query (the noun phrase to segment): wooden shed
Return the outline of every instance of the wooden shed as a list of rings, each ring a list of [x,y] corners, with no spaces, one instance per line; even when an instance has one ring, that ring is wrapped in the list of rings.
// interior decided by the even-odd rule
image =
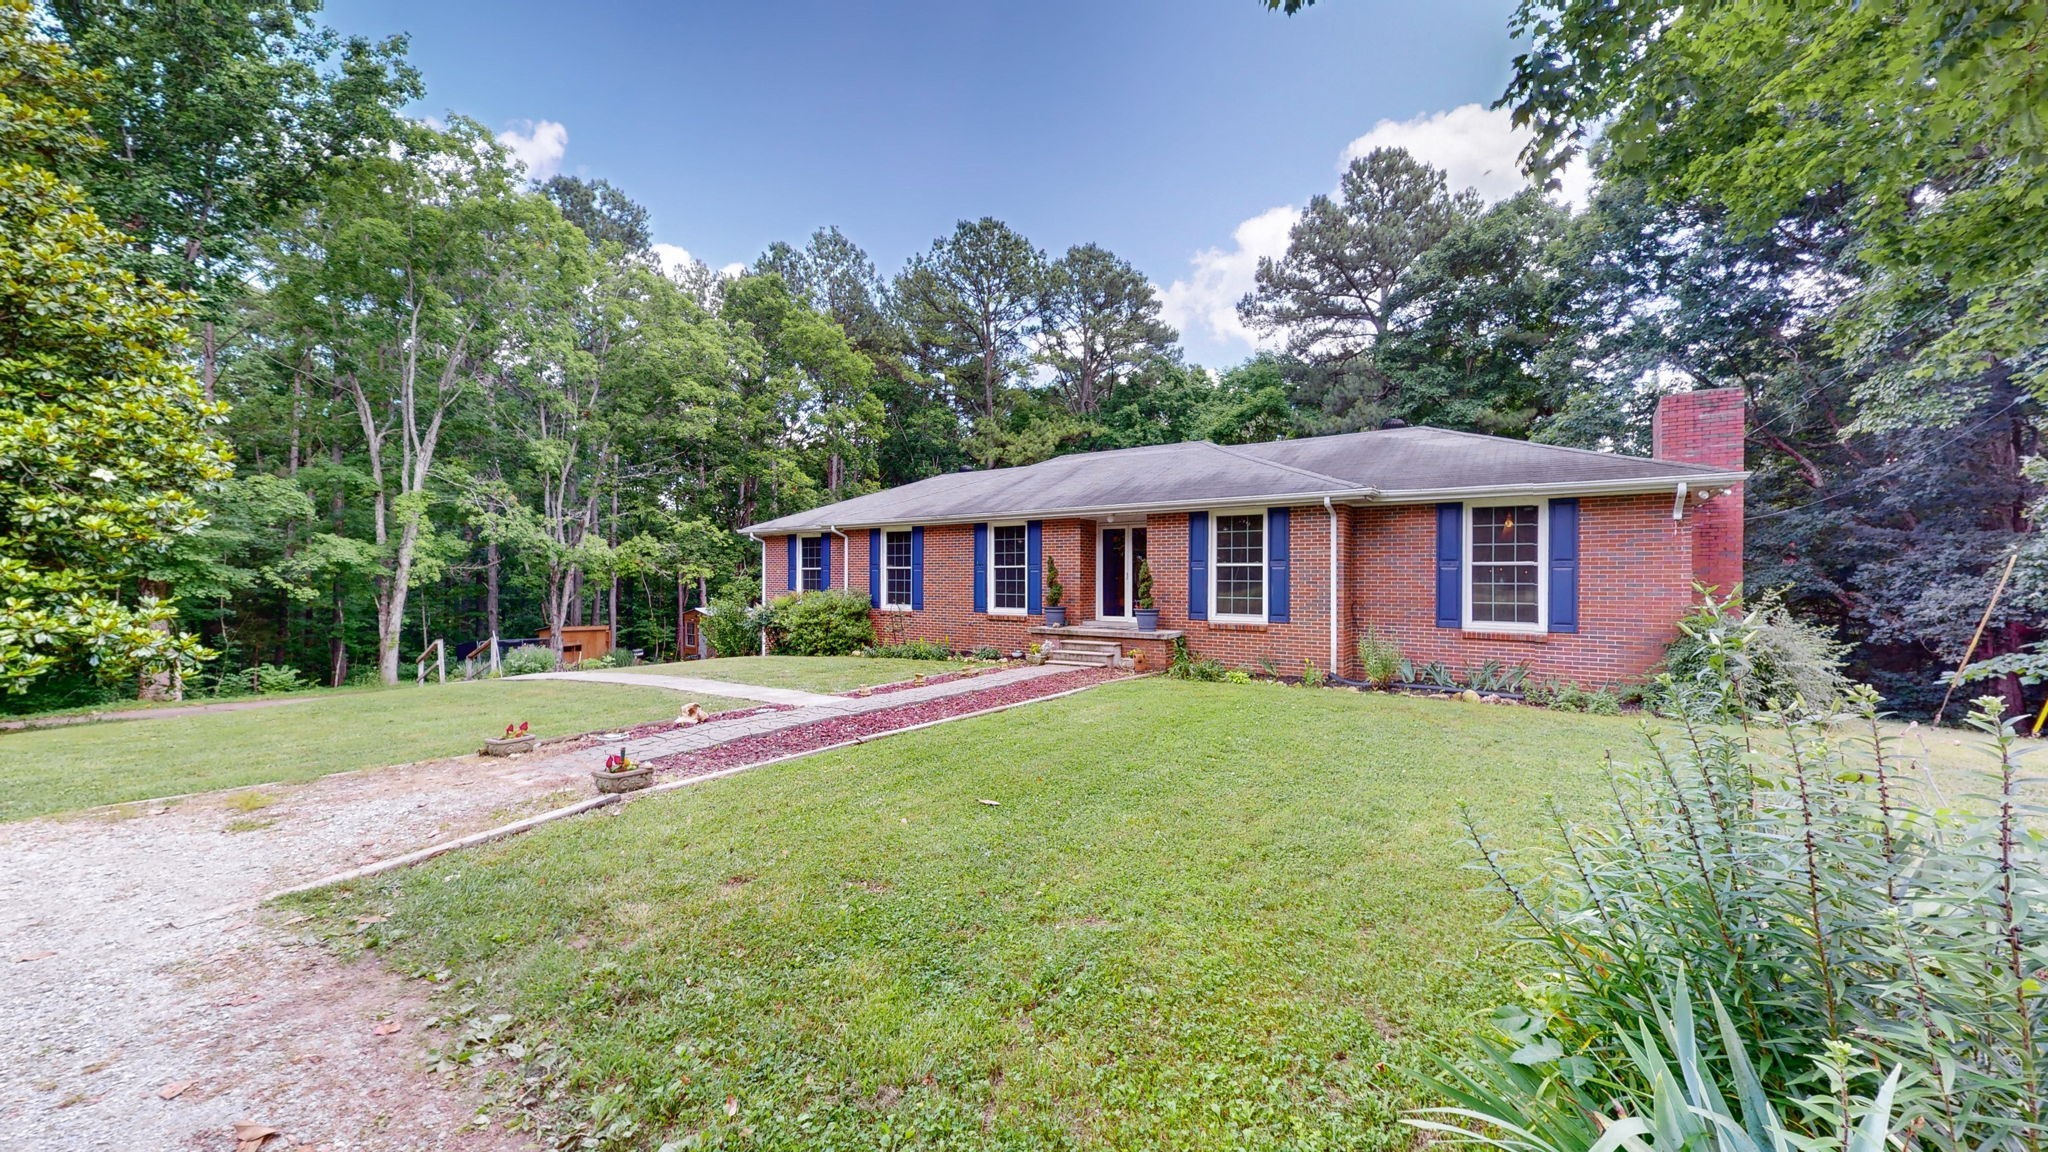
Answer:
[[[562,660],[564,665],[572,665],[580,661],[599,659],[607,655],[612,649],[610,625],[583,625],[579,626],[567,626],[562,629]],[[537,633],[543,642],[552,642],[552,629],[544,627]]]
[[[684,610],[681,615],[678,631],[678,649],[680,660],[707,659],[716,655],[703,626],[704,618],[714,614],[715,609],[708,605],[698,605]]]

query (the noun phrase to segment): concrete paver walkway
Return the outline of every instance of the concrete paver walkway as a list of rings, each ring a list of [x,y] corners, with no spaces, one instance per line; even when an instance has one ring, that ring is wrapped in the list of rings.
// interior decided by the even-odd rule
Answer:
[[[914,688],[908,688],[864,697],[834,696],[814,697],[819,703],[663,733],[630,742],[628,752],[634,759],[644,761],[690,752],[747,737],[797,727],[831,717],[853,715],[923,703],[1072,671],[1069,667],[1045,665],[1021,667]],[[649,676],[632,678],[637,681],[667,679]]]
[[[770,687],[700,678],[599,671],[537,673],[508,677],[514,680],[566,680],[664,688],[682,693],[752,700],[801,708],[838,702],[843,698],[794,689]]]

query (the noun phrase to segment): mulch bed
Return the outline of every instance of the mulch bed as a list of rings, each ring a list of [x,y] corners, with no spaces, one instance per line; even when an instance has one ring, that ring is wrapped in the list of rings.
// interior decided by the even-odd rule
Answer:
[[[826,718],[778,731],[738,739],[722,745],[650,761],[661,779],[683,778],[770,760],[924,723],[1029,700],[1123,677],[1127,674],[1112,670],[1091,668],[993,686],[988,689],[847,716]]]
[[[556,742],[547,742],[551,751],[575,751],[602,745],[607,746],[683,730],[671,719],[640,724],[630,728],[584,733]],[[792,706],[780,704],[764,704],[758,706],[715,713],[691,728],[768,713],[792,710]]]
[[[843,697],[858,698],[890,694],[916,688],[932,686],[970,677],[965,670],[925,677],[921,684],[914,679],[837,693]],[[1003,664],[984,667],[973,675],[986,675],[1005,670],[1016,665]]]

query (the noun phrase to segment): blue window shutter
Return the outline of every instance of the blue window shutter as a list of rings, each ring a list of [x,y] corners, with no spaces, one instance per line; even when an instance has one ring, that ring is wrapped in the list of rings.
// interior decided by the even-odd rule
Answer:
[[[1042,520],[1027,521],[1027,614],[1040,616],[1043,612],[1042,591]]]
[[[1549,501],[1549,632],[1574,633],[1578,631],[1579,523],[1579,501],[1575,498],[1560,498]]]
[[[920,527],[912,527],[911,532],[911,607],[913,611],[923,610],[924,590],[924,529]]]
[[[1290,589],[1290,510],[1284,506],[1268,509],[1267,520],[1268,596],[1269,601],[1267,614],[1269,622],[1290,623],[1289,609]]]
[[[883,535],[880,529],[871,529],[869,536],[870,554],[869,577],[872,607],[878,608],[882,606],[882,567]]]
[[[1188,515],[1188,617],[1191,621],[1208,619],[1207,603],[1209,513],[1195,512]]]
[[[974,551],[972,572],[973,586],[973,610],[978,613],[986,613],[988,606],[989,524],[977,522],[974,526]]]
[[[830,589],[834,587],[831,549],[832,537],[829,533],[823,533],[819,535],[820,545],[821,588]]]
[[[1437,504],[1437,535],[1435,561],[1436,583],[1436,626],[1446,628],[1462,628],[1462,565],[1463,505],[1455,502]]]
[[[786,590],[793,592],[798,591],[799,537],[793,534],[785,538],[787,566]]]

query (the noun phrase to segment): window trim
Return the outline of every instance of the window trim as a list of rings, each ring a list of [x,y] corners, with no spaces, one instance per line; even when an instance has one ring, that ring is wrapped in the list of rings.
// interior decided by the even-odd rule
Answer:
[[[1461,511],[1460,554],[1461,627],[1463,631],[1475,633],[1545,634],[1549,628],[1550,510],[1548,498],[1519,497],[1465,502]],[[1491,507],[1527,507],[1532,505],[1537,509],[1537,620],[1533,623],[1478,621],[1474,619],[1475,600],[1472,579],[1475,549],[1473,509]]]
[[[881,553],[878,565],[881,586],[877,589],[876,601],[881,611],[907,613],[913,611],[916,586],[916,562],[913,527],[907,526],[892,528],[881,528],[879,538]],[[888,559],[889,537],[893,534],[904,534],[910,553],[908,561],[899,568],[908,575],[904,601],[892,603],[889,597],[889,576],[892,569]]]
[[[832,589],[830,565],[824,533],[809,535],[796,535],[798,553],[797,566],[797,588],[793,590],[799,593]],[[814,540],[818,542],[818,555],[819,563],[816,569],[808,569],[804,552],[806,543]],[[805,586],[806,573],[811,570],[818,571],[820,584],[816,590]]]
[[[1030,570],[1029,529],[1026,520],[988,522],[986,588],[987,615],[1014,617],[1024,617],[1030,614],[1029,574]],[[1015,528],[1024,534],[1024,561],[1020,567],[1025,575],[1025,603],[1017,608],[999,607],[996,593],[998,572],[996,535],[999,529]]]
[[[1208,622],[1226,624],[1249,624],[1264,625],[1270,623],[1271,597],[1270,593],[1271,541],[1269,509],[1262,507],[1209,509],[1207,595]],[[1261,561],[1258,566],[1260,576],[1261,610],[1258,615],[1231,614],[1220,611],[1217,584],[1220,571],[1217,556],[1221,536],[1220,519],[1226,516],[1255,516],[1259,519],[1261,538]]]

